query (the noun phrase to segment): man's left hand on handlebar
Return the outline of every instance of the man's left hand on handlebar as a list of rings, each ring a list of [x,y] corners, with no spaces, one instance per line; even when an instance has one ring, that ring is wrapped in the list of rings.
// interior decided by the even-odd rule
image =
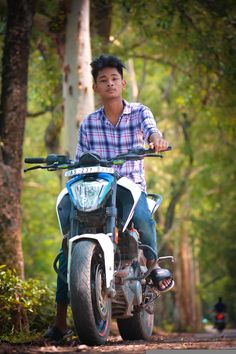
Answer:
[[[164,139],[158,136],[157,135],[156,137],[154,133],[151,137],[149,145],[150,148],[155,149],[155,151],[156,153],[167,150],[169,146],[169,142]]]

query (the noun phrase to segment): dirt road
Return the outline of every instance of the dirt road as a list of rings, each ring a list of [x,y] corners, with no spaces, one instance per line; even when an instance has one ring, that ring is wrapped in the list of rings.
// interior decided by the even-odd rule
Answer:
[[[11,354],[15,353],[19,354],[28,353],[32,354],[47,353],[62,353],[66,354],[75,353],[82,353],[86,354],[91,353],[100,353],[107,354],[105,353],[123,354],[128,353],[148,354],[148,351],[157,351],[161,349],[169,350],[170,349],[231,349],[236,350],[236,330],[225,330],[222,335],[218,334],[213,328],[205,333],[189,334],[184,333],[176,334],[162,334],[154,335],[149,342],[143,341],[124,341],[118,336],[110,337],[106,345],[98,347],[90,347],[80,344],[76,340],[62,345],[50,345],[44,342],[30,343],[26,345],[10,345],[6,343],[0,344],[0,354]]]

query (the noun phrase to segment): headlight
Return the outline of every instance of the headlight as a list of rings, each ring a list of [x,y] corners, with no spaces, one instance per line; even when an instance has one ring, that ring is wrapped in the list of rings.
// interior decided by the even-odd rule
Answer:
[[[109,182],[103,179],[98,179],[94,181],[83,181],[85,180],[78,181],[74,183],[70,186],[73,197],[75,202],[78,209],[84,211],[90,211],[94,210],[98,208],[105,195],[105,190]]]

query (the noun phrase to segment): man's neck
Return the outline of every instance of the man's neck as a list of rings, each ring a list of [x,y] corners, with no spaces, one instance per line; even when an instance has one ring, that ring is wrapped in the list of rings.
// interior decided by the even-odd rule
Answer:
[[[124,108],[122,97],[118,99],[111,100],[104,102],[104,108],[105,114],[108,120],[115,126],[117,123],[123,111],[123,107]]]

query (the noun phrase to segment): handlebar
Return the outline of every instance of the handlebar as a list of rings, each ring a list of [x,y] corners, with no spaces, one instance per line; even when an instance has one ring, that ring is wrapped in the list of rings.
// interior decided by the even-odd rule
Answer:
[[[42,163],[46,163],[46,159],[44,158],[39,157],[37,158],[25,158],[24,161],[26,163],[33,164]]]
[[[140,155],[153,154],[155,153],[155,149],[153,148],[148,148],[146,149],[142,147],[137,146],[139,147],[136,147],[128,151],[128,153],[130,152],[134,154]],[[159,153],[164,152],[172,150],[172,146],[169,145],[166,150],[162,150],[158,152],[161,152]]]
[[[24,163],[35,164],[46,164],[46,166],[37,165],[24,170],[24,172],[35,169],[49,169],[47,170],[68,169],[73,168],[81,166],[90,166],[95,164],[105,166],[109,166],[122,164],[127,161],[137,160],[141,160],[145,157],[158,157],[163,158],[163,155],[155,153],[155,149],[150,148],[146,149],[142,147],[136,147],[131,149],[126,153],[118,155],[113,158],[109,160],[103,160],[95,153],[89,151],[85,153],[81,156],[79,161],[70,160],[67,155],[63,155],[49,154],[46,158],[40,157],[34,158],[28,157],[24,159]],[[169,145],[165,151],[169,151],[173,148]]]
[[[41,157],[33,158],[25,158],[24,161],[25,163],[36,164],[41,163],[45,163],[49,165],[56,163],[61,164],[67,164],[71,162],[68,157],[67,155],[62,155],[50,154],[45,158]]]

